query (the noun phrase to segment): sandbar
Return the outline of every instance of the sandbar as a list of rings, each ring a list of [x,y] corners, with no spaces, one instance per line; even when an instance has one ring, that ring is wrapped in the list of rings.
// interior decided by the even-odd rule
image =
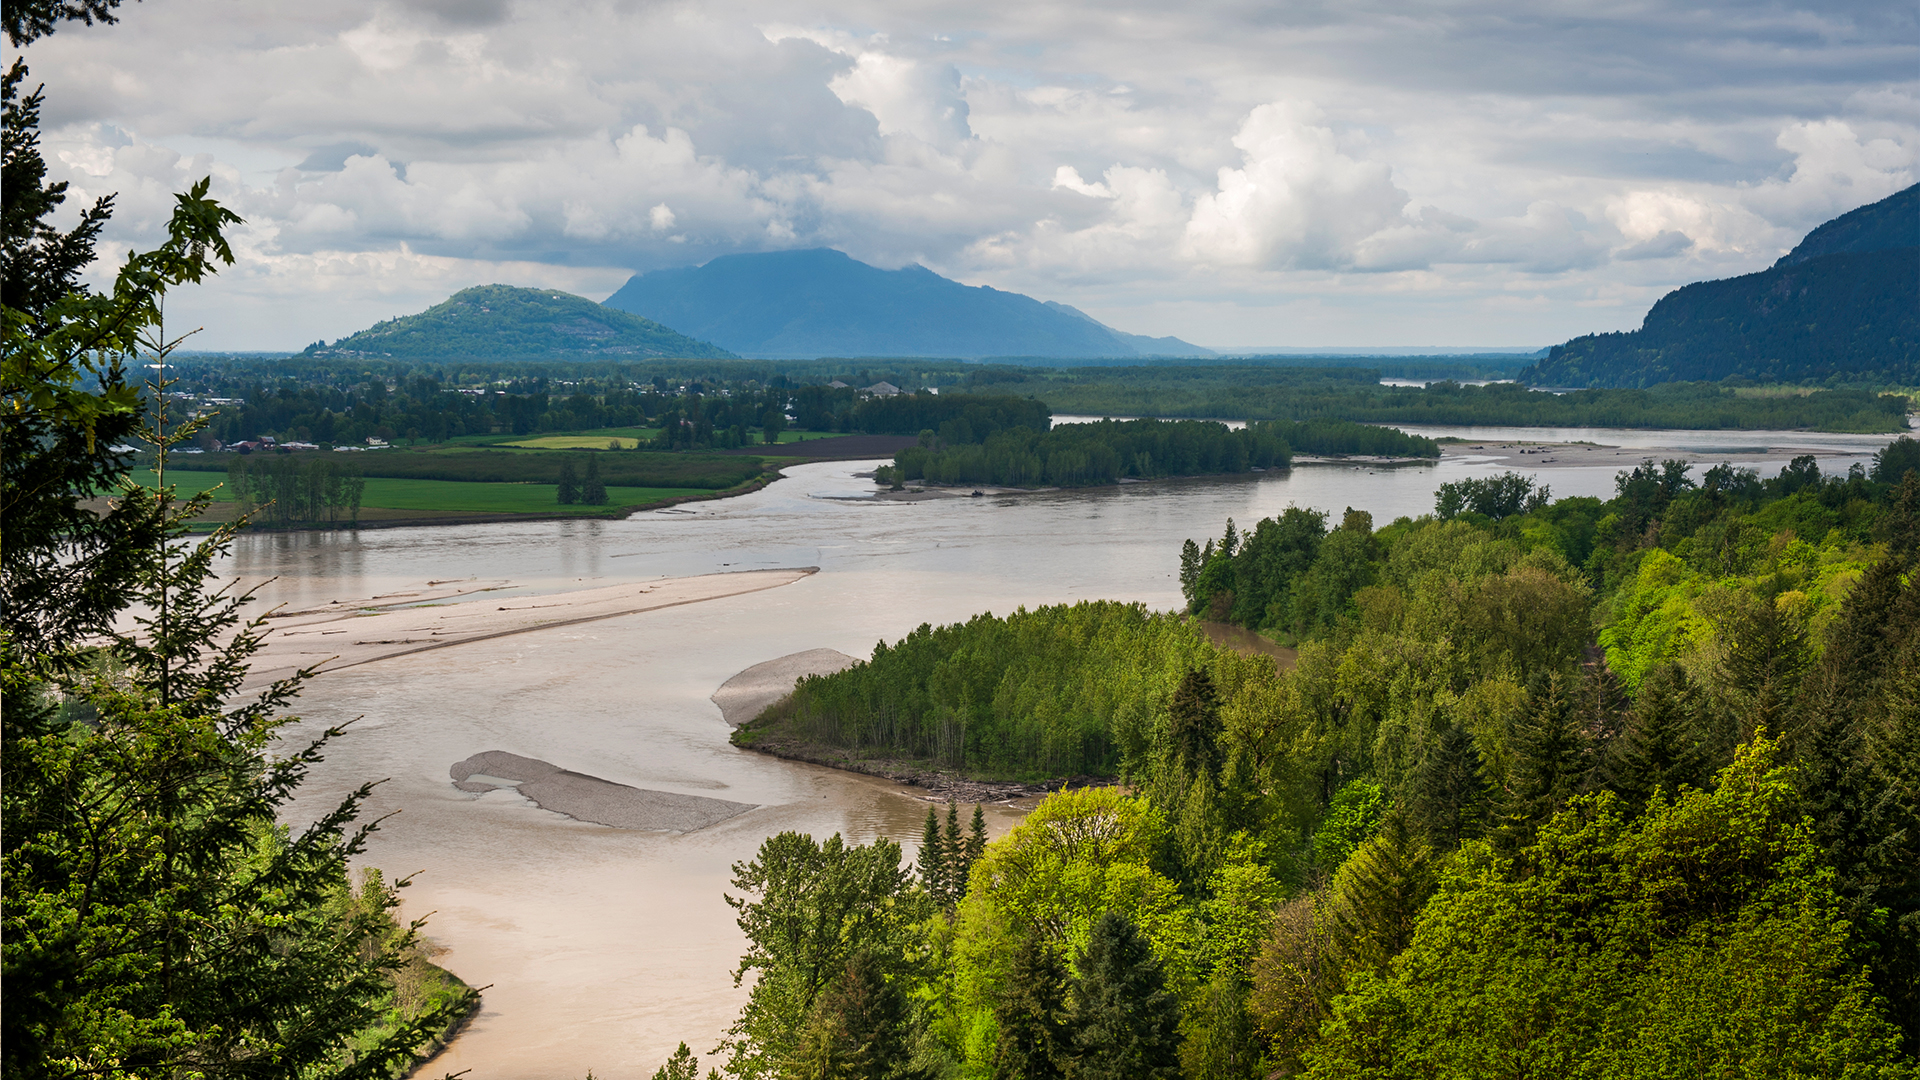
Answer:
[[[1859,451],[1826,446],[1771,445],[1717,449],[1634,447],[1573,443],[1487,440],[1469,443],[1443,443],[1443,458],[1469,457],[1502,465],[1529,469],[1612,466],[1627,470],[1646,460],[1680,460],[1699,465],[1716,464],[1733,459],[1747,464],[1776,462],[1782,465],[1803,454],[1818,457],[1845,456]],[[1737,444],[1748,434],[1737,430],[1725,432],[1729,444]]]
[[[448,769],[457,789],[479,794],[509,786],[540,807],[579,820],[619,829],[684,833],[705,828],[756,808],[753,804],[633,787],[565,769],[545,761],[501,751],[484,751],[455,764]]]
[[[326,673],[417,652],[740,595],[786,585],[818,572],[816,567],[746,571],[643,581],[543,595],[525,595],[494,599],[483,594],[515,587],[511,581],[428,582],[416,588],[377,597],[333,602],[316,608],[272,614],[265,644],[254,657],[249,685],[255,687],[310,666]]]
[[[854,657],[834,649],[820,648],[791,654],[751,666],[726,681],[711,697],[727,724],[738,727],[756,717],[767,708],[793,692],[796,683],[803,677],[837,672],[860,662]]]

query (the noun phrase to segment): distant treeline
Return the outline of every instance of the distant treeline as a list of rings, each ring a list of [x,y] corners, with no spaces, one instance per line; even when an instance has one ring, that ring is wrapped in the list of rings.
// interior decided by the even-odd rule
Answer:
[[[566,364],[383,365],[359,370],[345,360],[303,357],[265,364],[220,358],[184,363],[174,410],[184,416],[211,398],[219,404],[205,435],[226,444],[265,436],[334,445],[361,445],[370,437],[406,444],[438,444],[465,437],[626,428],[656,428],[651,448],[675,450],[726,449],[756,445],[790,423],[816,431],[912,435],[931,428],[950,441],[977,441],[1007,426],[1045,430],[1050,414],[1039,402],[999,393],[862,397],[854,386],[794,385],[786,376],[719,360],[722,371],[668,376],[664,365]],[[950,385],[962,375],[945,372]],[[913,384],[908,374],[888,373]],[[744,376],[754,370],[766,379]]]
[[[1741,395],[1734,387],[1711,383],[1672,383],[1645,389],[1600,389],[1552,395],[1509,383],[1474,386],[1441,382],[1423,388],[1382,386],[1372,380],[1298,377],[1300,369],[1080,369],[1067,378],[1005,379],[1000,385],[1044,399],[1056,413],[1235,419],[1343,420],[1390,424],[1618,427],[1622,428],[1799,429],[1852,432],[1900,431],[1906,428],[1907,398],[1849,389],[1822,390],[1802,395]]]
[[[558,484],[568,461],[579,465],[580,452],[492,450],[421,452],[393,449],[349,455],[333,453],[225,453],[173,457],[168,468],[195,471],[230,471],[230,475],[279,475],[279,470],[319,472],[329,468],[352,470],[353,475],[379,478],[468,482]],[[762,472],[762,460],[755,456],[715,455],[661,455],[626,452],[595,453],[602,481],[609,487],[685,488],[719,490],[747,482]]]

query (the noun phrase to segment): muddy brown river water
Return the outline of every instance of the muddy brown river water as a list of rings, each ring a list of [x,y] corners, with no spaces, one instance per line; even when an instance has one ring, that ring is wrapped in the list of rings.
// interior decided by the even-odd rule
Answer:
[[[1233,478],[1134,484],[1098,491],[898,503],[871,500],[870,462],[806,465],[752,496],[608,522],[557,522],[242,537],[228,568],[248,582],[271,578],[262,599],[300,609],[472,577],[513,583],[484,601],[732,570],[819,567],[819,572],[761,591],[379,660],[317,678],[301,700],[302,732],[360,717],[316,771],[297,810],[309,813],[364,780],[386,778],[367,809],[374,815],[397,811],[373,838],[363,862],[415,880],[404,894],[407,914],[428,914],[441,962],[486,991],[484,1010],[431,1070],[469,1070],[472,1080],[648,1077],[682,1039],[704,1056],[731,1020],[743,996],[730,979],[742,942],[723,897],[733,862],[750,858],[764,838],[782,830],[901,840],[911,853],[927,805],[892,783],[736,751],[711,695],[732,676],[757,663],[817,648],[867,656],[877,640],[984,612],[1102,597],[1174,607],[1179,543],[1218,534],[1228,516],[1245,526],[1292,503],[1330,511],[1368,509],[1378,522],[1428,511],[1439,482],[1498,471],[1491,459],[1469,456],[1409,469],[1321,466]],[[517,794],[509,777],[482,793],[456,788],[450,766],[495,750],[621,785],[754,806],[707,827],[680,834],[624,830],[568,818]],[[1614,466],[1541,470],[1556,495],[1611,495]],[[1830,472],[1872,454],[1884,437],[1820,443]],[[1015,824],[1015,811],[992,814],[996,835]]]

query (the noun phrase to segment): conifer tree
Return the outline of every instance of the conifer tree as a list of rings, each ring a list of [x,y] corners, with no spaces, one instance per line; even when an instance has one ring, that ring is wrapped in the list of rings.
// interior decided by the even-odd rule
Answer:
[[[956,903],[964,893],[966,886],[966,876],[970,871],[970,865],[965,865],[965,840],[960,827],[956,802],[950,799],[947,806],[942,844],[945,857],[944,872],[944,893],[949,907]]]
[[[966,871],[961,875],[964,893],[965,884],[969,881],[972,867],[984,853],[988,842],[983,806],[976,802],[965,846]]]
[[[885,966],[871,950],[860,949],[851,954],[840,976],[817,1000],[803,1029],[796,1035],[794,1050],[781,1071],[782,1080],[889,1080],[909,1074],[911,1057],[907,1034],[908,1004],[900,988],[886,977]]]
[[[993,1011],[999,1030],[992,1071],[993,1080],[1064,1080],[1064,1065],[1071,1054],[1071,1030],[1066,1022],[1068,974],[1064,964],[1037,932],[1023,934],[1008,972],[1002,994]]]
[[[1394,957],[1410,943],[1420,912],[1438,887],[1438,867],[1430,845],[1409,827],[1404,813],[1397,809],[1387,814],[1375,836],[1360,846],[1341,868],[1333,883],[1330,909],[1334,946],[1346,971],[1384,972]]]
[[[1248,989],[1243,979],[1229,970],[1218,970],[1201,992],[1192,1029],[1181,1047],[1185,1075],[1193,1080],[1258,1080],[1263,1076],[1261,1047],[1247,1009]]]
[[[1644,809],[1656,789],[1664,790],[1670,798],[1683,786],[1701,787],[1712,773],[1695,722],[1700,702],[1683,667],[1667,662],[1647,671],[1621,734],[1607,746],[1601,767],[1601,784],[1617,793],[1636,811]]]
[[[1219,742],[1221,734],[1218,691],[1209,673],[1203,668],[1194,668],[1184,676],[1169,705],[1168,736],[1169,765],[1177,772],[1187,777],[1217,774],[1219,767]]]
[[[950,911],[953,905],[949,898],[947,865],[948,859],[936,811],[933,806],[929,806],[923,829],[923,837],[917,867],[922,882],[929,896],[937,906]]]
[[[598,454],[589,454],[581,487],[579,501],[586,505],[605,505],[609,500],[607,489],[600,476],[599,459]]]
[[[557,502],[562,505],[570,505],[579,501],[580,491],[573,460],[570,456],[562,459],[559,472],[557,495]]]
[[[1445,852],[1457,847],[1461,842],[1483,834],[1491,798],[1482,771],[1482,760],[1470,734],[1459,723],[1453,723],[1430,746],[1414,778],[1409,807],[1420,828]]]
[[[699,1080],[697,1056],[693,1055],[686,1043],[682,1040],[676,1051],[660,1069],[656,1070],[651,1080]]]
[[[1509,789],[1505,792],[1501,841],[1509,851],[1530,843],[1535,830],[1582,788],[1588,771],[1588,746],[1584,732],[1580,731],[1564,696],[1559,673],[1550,673],[1524,719],[1517,726],[1511,741],[1515,759],[1510,772]]]
[[[1179,1076],[1178,1002],[1166,988],[1164,974],[1148,943],[1125,915],[1110,910],[1095,925],[1078,966],[1080,974],[1072,989],[1072,1020],[1075,1030],[1072,1076],[1077,1080],[1176,1080]]]

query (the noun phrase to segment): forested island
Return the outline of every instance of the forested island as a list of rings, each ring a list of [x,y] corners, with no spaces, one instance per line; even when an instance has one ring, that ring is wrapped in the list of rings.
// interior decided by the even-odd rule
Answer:
[[[1920,456],[1920,443],[1901,438],[1867,471],[1824,478],[1809,457],[1770,477],[1723,465],[1694,480],[1681,462],[1647,463],[1619,474],[1614,499],[1555,499],[1515,475],[1443,488],[1435,515],[1376,526],[1367,514],[1293,510],[1178,553],[1187,613],[1092,601],[921,629],[842,673],[814,677],[735,736],[740,745],[805,744],[1002,779],[1092,772],[1120,781],[1051,795],[1005,840],[974,845],[930,815],[917,866],[888,840],[863,847],[782,834],[735,871],[752,996],[720,1050],[728,1076],[1205,1077],[1483,1076],[1550,1060],[1556,1076],[1805,1075],[1912,1076],[1920,996]],[[1189,612],[1231,620],[1299,644],[1293,669],[1210,645]],[[777,932],[803,905],[811,931],[797,938]],[[660,1075],[692,1076],[687,1050]]]

